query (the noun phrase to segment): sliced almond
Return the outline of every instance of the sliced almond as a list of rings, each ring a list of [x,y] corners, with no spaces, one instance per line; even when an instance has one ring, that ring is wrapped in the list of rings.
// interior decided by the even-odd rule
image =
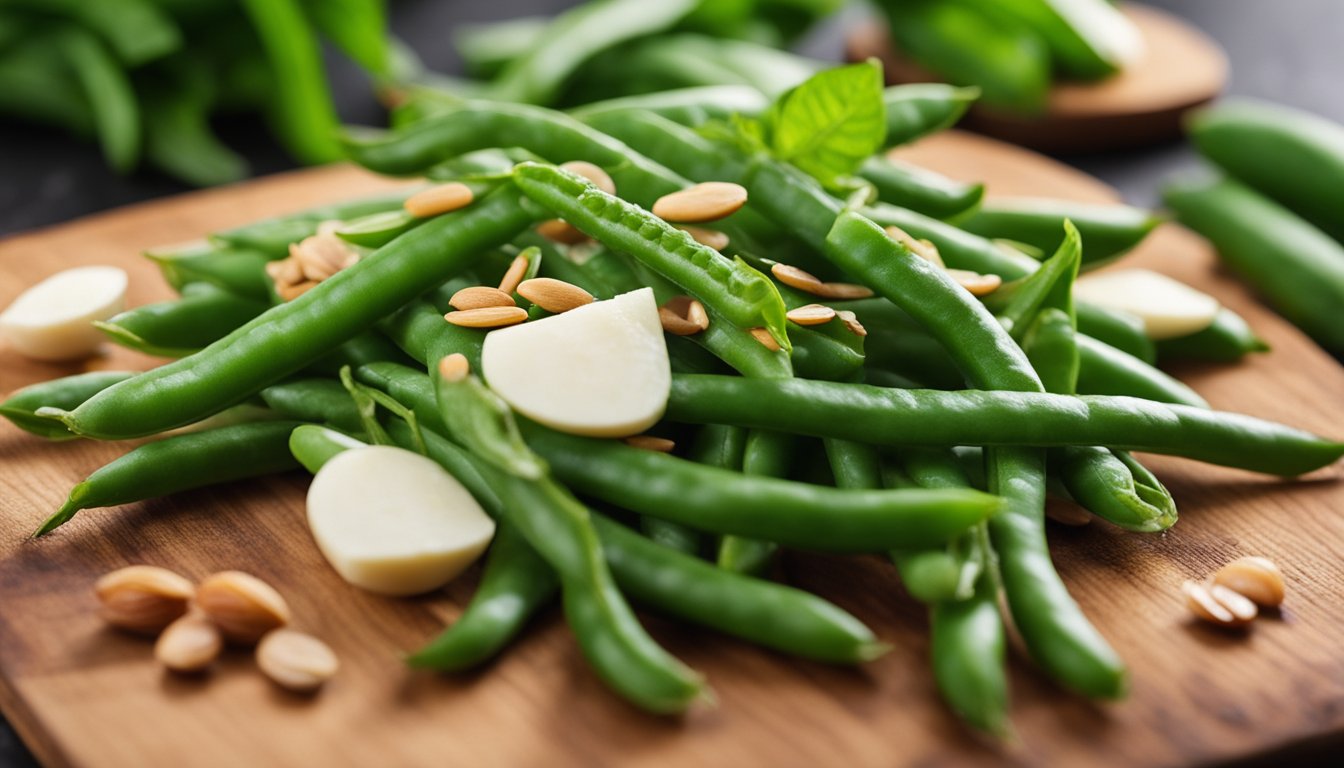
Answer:
[[[610,195],[616,195],[616,187],[614,181],[604,169],[592,163],[585,161],[568,161],[559,167],[584,178],[591,182],[600,190]]]
[[[924,239],[917,239],[899,227],[889,226],[884,229],[889,237],[905,246],[914,254],[940,267],[944,267],[945,265],[937,248],[931,241]]]
[[[543,222],[537,226],[538,234],[554,242],[566,245],[575,245],[586,242],[589,238],[585,233],[562,219],[552,219]]]
[[[730,243],[730,238],[726,233],[716,230],[689,225],[678,225],[677,228],[687,233],[698,243],[717,251],[723,251]]]
[[[224,571],[210,576],[199,585],[196,597],[197,606],[219,627],[228,640],[245,644],[253,644],[269,631],[288,624],[291,614],[288,604],[274,588],[257,577],[238,571]]]
[[[527,256],[519,253],[511,262],[497,289],[506,294],[513,294],[529,270],[530,262]]]
[[[1217,625],[1231,627],[1243,626],[1255,617],[1244,618],[1244,606],[1239,603],[1237,607],[1243,609],[1241,614],[1236,613],[1221,600],[1215,596],[1207,585],[1187,580],[1182,588],[1187,598],[1187,603],[1192,612],[1200,619]],[[1254,603],[1250,606],[1254,610]]]
[[[650,435],[635,435],[629,437],[623,438],[623,442],[632,447],[647,450],[664,453],[671,453],[675,447],[675,442],[669,439]]]
[[[858,336],[863,337],[867,335],[866,329],[858,319],[854,312],[847,310],[840,310],[836,312],[837,317],[842,321],[848,330]]]
[[[405,200],[404,209],[413,216],[421,218],[445,214],[466,207],[474,201],[474,193],[470,187],[460,182],[451,182],[417,192]]]
[[[874,296],[874,291],[863,285],[838,282],[827,282],[820,284],[817,290],[813,291],[816,295],[835,300],[848,300],[868,298]]]
[[[799,290],[814,294],[818,294],[823,284],[821,280],[810,273],[791,265],[780,263],[771,264],[771,274],[783,284]]]
[[[593,302],[595,298],[584,289],[564,281],[543,277],[523,281],[516,289],[517,293],[536,305],[549,312],[559,314]]]
[[[476,309],[449,312],[445,316],[445,320],[457,326],[473,328],[496,328],[514,325],[526,321],[528,317],[527,310],[517,307],[485,307]]]
[[[1226,587],[1216,584],[1208,586],[1209,594],[1231,613],[1237,622],[1244,623],[1252,621],[1258,615],[1258,609],[1255,603],[1245,596]]]
[[[953,280],[966,289],[974,296],[984,296],[998,289],[1002,283],[1002,278],[997,275],[988,275],[960,269],[947,269],[946,271]]]
[[[276,291],[278,297],[287,302],[295,299],[314,288],[319,284],[317,281],[305,280],[304,281],[292,284],[282,285],[276,285]]]
[[[778,343],[765,328],[753,328],[748,330],[752,337],[772,352],[780,351],[781,347]]]
[[[454,293],[449,302],[450,306],[458,310],[468,310],[492,307],[514,307],[516,303],[511,295],[497,288],[485,286],[474,286],[461,289]]]
[[[709,318],[703,304],[688,296],[678,296],[671,299],[659,308],[658,312],[661,325],[666,332],[681,336],[693,335],[707,329],[709,325]]]
[[[164,666],[173,671],[187,673],[200,671],[211,665],[223,649],[223,637],[219,628],[207,617],[198,613],[191,613],[180,618],[167,627],[159,637],[154,648],[155,658]]]
[[[454,353],[444,357],[440,362],[438,368],[440,377],[446,382],[458,382],[466,379],[470,372],[470,364],[467,358],[461,353]]]
[[[302,266],[292,256],[288,258],[269,262],[265,265],[267,273],[277,285],[282,285],[294,284],[304,280]]]
[[[259,667],[272,681],[289,690],[297,692],[310,692],[320,687],[338,672],[340,662],[330,647],[315,637],[295,630],[278,629],[267,634],[257,646],[256,659]]]
[[[1213,584],[1224,587],[1242,595],[1259,605],[1265,607],[1275,607],[1282,604],[1285,594],[1285,586],[1281,570],[1271,561],[1262,557],[1242,557],[1223,566],[1211,577]]]
[[[833,308],[819,304],[808,304],[789,311],[786,315],[787,319],[801,326],[812,326],[825,324],[837,316],[836,312]]]
[[[748,201],[748,191],[740,185],[728,182],[704,182],[659,198],[652,207],[653,214],[669,222],[696,223],[718,220],[730,215],[739,209]]]
[[[95,592],[100,602],[100,614],[109,624],[126,630],[147,634],[157,633],[187,612],[189,603],[195,593],[195,589],[189,580],[169,570],[152,566],[138,565],[120,569],[104,575],[95,584]]]

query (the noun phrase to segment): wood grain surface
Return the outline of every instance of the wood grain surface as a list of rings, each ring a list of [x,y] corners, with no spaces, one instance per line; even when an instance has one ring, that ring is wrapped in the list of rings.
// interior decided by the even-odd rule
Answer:
[[[1184,113],[1215,98],[1226,86],[1229,68],[1226,55],[1208,35],[1187,22],[1163,10],[1129,2],[1122,9],[1144,36],[1146,51],[1141,59],[1120,73],[1096,82],[1056,81],[1050,89],[1042,116],[1022,116],[984,105],[972,107],[964,125],[1015,144],[1058,152],[1089,152],[1150,145],[1179,137]],[[884,19],[855,26],[847,42],[849,59],[860,60],[876,55],[883,63],[888,83],[936,82],[941,79],[893,49]]]
[[[345,585],[322,560],[303,523],[304,478],[297,475],[212,489],[115,509],[87,512],[46,540],[25,537],[62,499],[69,487],[124,448],[91,442],[45,443],[0,423],[0,706],[44,763],[53,766],[490,766],[1095,765],[1160,766],[1216,763],[1309,743],[1336,748],[1344,741],[1344,600],[1344,485],[1338,465],[1294,483],[1160,457],[1150,462],[1179,499],[1182,521],[1165,535],[1129,534],[1100,523],[1081,528],[1050,527],[1051,545],[1064,579],[1084,609],[1132,667],[1132,694],[1120,704],[1090,704],[1060,692],[1014,653],[1012,679],[1016,741],[992,746],[973,737],[939,706],[929,668],[925,610],[904,593],[891,567],[879,559],[786,553],[780,571],[789,582],[824,595],[859,616],[895,647],[887,657],[856,670],[802,662],[646,615],[652,633],[674,653],[709,676],[719,703],[674,720],[641,715],[606,691],[586,667],[556,610],[546,613],[502,659],[477,674],[447,678],[407,671],[398,659],[459,614],[475,583],[474,572],[438,596],[412,600],[374,598]],[[97,620],[91,585],[103,571],[133,563],[159,564],[198,578],[225,567],[251,571],[277,585],[293,604],[297,625],[328,640],[342,658],[341,674],[312,699],[285,694],[262,679],[245,653],[232,651],[212,674],[196,679],[163,674],[152,661],[150,643],[108,630]],[[379,189],[388,184],[351,168],[332,166],[146,204],[0,242],[0,305],[43,275],[74,264],[111,263],[130,269],[136,304],[169,294],[139,250],[263,216]],[[1344,370],[1218,271],[1204,243],[1174,226],[1163,227],[1130,262],[1162,270],[1212,292],[1247,317],[1275,349],[1240,366],[1187,366],[1178,373],[1219,408],[1234,409],[1340,437],[1344,434]],[[946,134],[902,152],[906,157],[960,177],[988,180],[994,192],[1108,200],[1114,194],[1095,181],[1026,152],[965,134]],[[1246,633],[1226,633],[1191,623],[1179,585],[1246,553],[1268,556],[1283,566],[1290,589],[1283,615],[1260,620]],[[0,393],[75,369],[30,363],[0,347]],[[149,364],[146,359],[115,353],[92,362],[96,368]]]

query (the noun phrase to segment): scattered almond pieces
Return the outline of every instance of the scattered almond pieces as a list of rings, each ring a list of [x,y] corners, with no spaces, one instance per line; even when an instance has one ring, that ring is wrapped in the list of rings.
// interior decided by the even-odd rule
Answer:
[[[516,290],[518,294],[534,304],[551,313],[559,314],[593,302],[595,298],[584,289],[567,282],[551,278],[542,277],[526,280],[519,284]]]
[[[273,282],[276,295],[284,301],[290,301],[302,295],[338,272],[358,262],[359,255],[347,242],[334,234],[334,230],[324,222],[317,233],[289,246],[289,258],[270,262],[266,266],[266,272]]]
[[[282,687],[295,692],[305,693],[314,691],[335,675],[339,668],[339,661],[330,647],[315,637],[295,630],[277,629],[267,634],[256,647],[256,659],[258,666],[266,676]]]
[[[449,305],[457,310],[468,310],[492,307],[514,307],[516,303],[511,295],[497,288],[485,286],[472,286],[456,291],[449,301]]]
[[[998,289],[1002,283],[1002,278],[997,275],[988,275],[966,270],[954,269],[945,270],[953,280],[966,289],[974,296],[984,296]]]
[[[154,648],[155,658],[165,667],[175,672],[188,673],[198,672],[210,666],[220,655],[224,642],[220,629],[204,615],[199,613],[189,613],[169,625],[158,638]]]
[[[562,219],[552,219],[543,222],[537,226],[538,234],[554,242],[565,245],[575,245],[586,242],[589,238],[585,233]]]
[[[137,565],[120,569],[104,575],[95,583],[95,592],[101,604],[100,614],[106,622],[121,629],[146,634],[157,633],[185,614],[196,590],[189,580],[167,569],[144,565]]]
[[[797,267],[781,263],[771,264],[771,274],[783,284],[801,291],[825,298],[836,300],[844,300],[868,298],[875,294],[872,290],[862,285],[838,282],[824,282],[810,273]]]
[[[474,191],[462,182],[451,182],[420,191],[407,198],[403,205],[407,213],[418,218],[431,217],[455,211],[470,205],[474,199]]]
[[[759,327],[750,329],[749,330],[750,335],[769,350],[773,352],[780,351],[781,347],[767,329]]]
[[[748,201],[748,191],[740,185],[728,182],[704,182],[664,196],[655,201],[651,209],[653,214],[669,222],[682,223],[701,223],[725,218],[739,209]]]
[[[506,307],[498,306],[448,312],[444,317],[448,322],[461,327],[489,329],[510,326],[526,321],[528,317],[528,311],[520,307]]]
[[[1206,582],[1186,581],[1183,588],[1189,607],[1197,617],[1207,622],[1228,627],[1242,627],[1251,622],[1259,613],[1258,607],[1274,608],[1282,604],[1285,589],[1281,571],[1273,562],[1261,557],[1242,557],[1223,566]]]
[[[613,180],[605,170],[595,164],[585,161],[570,161],[562,164],[558,167],[584,178],[591,182],[600,190],[610,195],[616,195],[616,186]]]
[[[936,246],[930,241],[926,239],[917,239],[899,227],[889,226],[884,229],[889,237],[905,246],[916,255],[932,263],[941,268],[946,267]]]
[[[816,295],[833,300],[848,300],[868,298],[874,296],[874,291],[864,285],[838,282],[826,282],[820,284],[819,290],[815,291]]]
[[[291,614],[288,604],[274,588],[255,576],[239,571],[223,571],[207,577],[197,588],[196,605],[218,626],[228,640],[245,645],[255,644],[265,633],[289,623]]]
[[[664,453],[671,453],[675,447],[675,442],[669,439],[650,435],[635,435],[629,437],[623,438],[623,442],[632,447],[647,450]]]
[[[497,289],[506,294],[513,294],[526,275],[530,266],[530,262],[527,256],[520,254],[511,261]]]
[[[847,310],[840,310],[835,313],[842,321],[848,330],[858,336],[863,337],[867,335],[866,329],[861,323],[854,312]]]
[[[833,308],[819,304],[808,304],[789,311],[785,317],[790,321],[801,326],[813,326],[825,324],[836,317],[837,313]]]
[[[709,327],[709,317],[702,303],[688,296],[676,296],[658,308],[659,320],[665,332],[680,336],[687,336],[702,332]]]
[[[730,238],[726,233],[716,230],[690,225],[678,225],[677,228],[685,232],[698,243],[717,251],[723,251],[730,243]]]

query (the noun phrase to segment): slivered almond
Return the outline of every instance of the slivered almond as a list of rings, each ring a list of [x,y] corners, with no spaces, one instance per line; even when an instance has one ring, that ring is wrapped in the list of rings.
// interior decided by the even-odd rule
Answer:
[[[696,223],[718,220],[730,215],[739,209],[748,201],[748,191],[740,185],[728,182],[704,182],[659,198],[652,207],[653,214],[669,222]]]
[[[450,306],[458,310],[467,310],[491,307],[509,307],[516,306],[516,303],[511,295],[497,288],[485,286],[473,286],[461,289],[454,293],[449,302]]]
[[[749,329],[749,333],[756,341],[760,343],[772,352],[779,351],[781,347],[765,328],[757,328]]]
[[[889,237],[904,245],[916,255],[940,267],[944,267],[945,265],[937,248],[932,242],[926,239],[917,239],[899,227],[889,226],[884,229]]]
[[[836,312],[837,317],[842,321],[848,330],[858,336],[863,337],[867,335],[866,329],[861,323],[854,312],[847,310],[840,310]]]
[[[786,315],[787,319],[801,326],[812,326],[824,324],[835,318],[837,314],[833,308],[819,304],[808,304],[789,311]]]
[[[729,246],[730,240],[729,236],[721,231],[689,225],[678,225],[677,228],[684,231],[700,244],[717,251],[721,251]]]
[[[1188,606],[1197,617],[1207,622],[1228,627],[1239,627],[1245,625],[1255,618],[1255,605],[1246,598],[1225,588],[1216,586],[1211,589],[1208,585],[1186,580],[1182,588],[1186,596]],[[1228,594],[1234,595],[1241,600],[1232,599],[1230,606],[1224,599]]]
[[[616,195],[616,187],[612,178],[600,167],[592,163],[584,161],[569,161],[559,167],[584,178],[594,184],[597,188],[606,193],[612,195]]]
[[[669,453],[673,451],[675,447],[675,442],[669,439],[650,435],[635,435],[629,437],[623,438],[623,442],[632,447],[663,453]]]
[[[661,325],[666,332],[681,336],[693,335],[708,329],[709,319],[703,304],[688,296],[678,296],[671,299],[658,309]]]
[[[450,312],[445,315],[445,320],[457,326],[473,328],[495,328],[513,325],[523,322],[528,318],[527,310],[517,307],[484,307],[482,308]]]
[[[417,192],[405,200],[404,209],[413,216],[421,218],[434,216],[454,211],[470,205],[474,199],[474,193],[470,187],[460,182],[451,182]]]
[[[787,286],[810,293],[816,294],[823,284],[820,279],[800,268],[781,263],[771,264],[771,272],[774,277]]]
[[[441,359],[438,368],[440,377],[446,382],[458,382],[464,380],[470,373],[470,364],[467,358],[461,353],[453,353]]]
[[[514,258],[500,282],[498,290],[506,294],[511,294],[515,292],[519,284],[525,277],[530,265],[529,260],[526,256],[520,254]]]
[[[997,275],[986,275],[967,270],[955,269],[946,269],[947,273],[960,285],[965,288],[974,296],[983,296],[993,292],[1002,285],[1002,278]]]
[[[554,242],[567,245],[576,245],[587,241],[589,237],[580,230],[562,219],[552,219],[541,223],[537,227],[538,234]]]
[[[267,273],[277,285],[298,283],[304,279],[302,268],[296,260],[291,257],[285,259],[268,262],[265,268]]]
[[[826,282],[821,284],[813,293],[828,299],[847,300],[868,298],[873,296],[875,292],[863,285],[838,282]]]
[[[562,313],[593,302],[595,298],[584,289],[560,280],[549,278],[534,278],[521,282],[517,288],[517,293],[536,305],[551,313]]]

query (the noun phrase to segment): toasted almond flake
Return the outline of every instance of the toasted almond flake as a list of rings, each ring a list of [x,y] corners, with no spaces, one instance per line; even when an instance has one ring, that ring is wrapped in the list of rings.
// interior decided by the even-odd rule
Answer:
[[[584,289],[564,281],[551,278],[535,278],[521,282],[516,292],[534,304],[551,313],[559,314],[593,302],[595,298]]]
[[[1214,584],[1233,590],[1263,607],[1275,607],[1282,604],[1285,594],[1285,586],[1281,570],[1271,561],[1262,557],[1243,557],[1226,564],[1213,575],[1212,580]]]
[[[658,309],[660,324],[666,332],[681,336],[693,335],[708,329],[709,319],[703,304],[688,296],[675,296]]]
[[[467,358],[461,353],[453,353],[441,359],[438,367],[439,375],[443,380],[451,383],[464,380],[470,373],[470,364]]]
[[[445,320],[455,325],[472,328],[496,328],[514,325],[526,321],[528,317],[527,310],[517,307],[482,307],[484,308],[450,312],[445,315]]]
[[[983,296],[993,292],[1002,285],[1002,278],[997,275],[986,275],[967,270],[953,269],[946,269],[947,273],[960,285],[965,288],[974,296]]]
[[[554,242],[567,245],[576,245],[587,241],[589,237],[580,230],[562,219],[552,219],[541,223],[537,227],[538,234]]]
[[[772,352],[779,351],[781,348],[778,343],[765,328],[753,328],[748,330],[752,337]]]
[[[570,161],[562,164],[560,168],[585,178],[602,191],[610,195],[616,195],[616,187],[612,178],[601,167],[586,161]]]
[[[940,267],[944,267],[945,265],[937,248],[932,242],[926,239],[917,239],[899,227],[889,226],[884,229],[888,236],[905,246],[916,255]]]
[[[810,273],[791,265],[780,263],[771,264],[771,272],[774,277],[787,286],[810,293],[817,294],[823,284],[821,280]]]
[[[786,315],[787,319],[801,326],[812,326],[824,324],[837,317],[836,311],[830,307],[819,304],[808,304],[789,311]]]
[[[519,284],[527,274],[530,264],[528,257],[520,253],[511,262],[497,289],[506,294],[514,294]]]
[[[196,590],[190,581],[174,572],[154,566],[136,565],[109,572],[96,582],[94,589],[100,603],[100,615],[110,624],[123,629],[146,634],[156,634],[185,613]]]
[[[276,285],[276,294],[284,301],[288,302],[297,298],[318,285],[318,281],[307,280],[297,283],[285,285]]]
[[[1207,585],[1192,581],[1186,581],[1182,587],[1187,599],[1187,604],[1191,611],[1199,618],[1204,621],[1222,626],[1233,627],[1245,625],[1250,619],[1241,619],[1227,606],[1213,595]]]
[[[669,439],[650,435],[635,435],[629,437],[623,438],[623,442],[632,447],[663,453],[669,453],[673,451],[675,447],[675,442]]]
[[[349,255],[349,251],[341,245],[332,245],[328,240],[339,240],[334,235],[325,236],[317,235],[305,239],[299,243],[291,244],[289,248],[290,258],[287,260],[297,265],[301,273],[299,280],[306,279],[320,282],[330,277],[336,273]]]
[[[267,273],[277,285],[286,285],[301,282],[304,278],[301,265],[292,257],[266,263],[266,269]]]
[[[417,192],[405,200],[404,209],[413,216],[421,218],[434,216],[454,211],[470,205],[474,199],[474,193],[470,187],[460,182],[450,182]]]
[[[336,674],[339,668],[339,661],[331,648],[316,638],[296,630],[278,629],[266,635],[257,647],[256,658],[259,667],[266,676],[282,687],[297,692],[309,692],[315,690]]]
[[[867,335],[866,329],[858,319],[854,312],[847,310],[840,310],[835,313],[848,330],[858,336],[863,337]]]
[[[196,604],[205,615],[218,626],[228,640],[245,644],[253,644],[269,631],[289,623],[291,616],[290,608],[282,596],[271,586],[257,577],[238,571],[225,571],[211,575],[201,582],[196,593]]]
[[[454,293],[449,302],[450,306],[458,310],[467,310],[491,307],[509,307],[516,306],[516,303],[511,295],[497,288],[486,286],[473,286],[461,289]]]
[[[690,225],[678,225],[677,228],[684,231],[700,244],[720,252],[729,246],[730,240],[729,236],[721,231]]]
[[[868,298],[873,296],[875,292],[863,285],[838,282],[827,282],[821,284],[814,293],[825,298],[840,300],[847,300]]]
[[[748,201],[748,191],[740,185],[728,182],[704,182],[659,198],[652,207],[653,214],[669,222],[696,223],[718,220],[730,215],[739,209]]]

